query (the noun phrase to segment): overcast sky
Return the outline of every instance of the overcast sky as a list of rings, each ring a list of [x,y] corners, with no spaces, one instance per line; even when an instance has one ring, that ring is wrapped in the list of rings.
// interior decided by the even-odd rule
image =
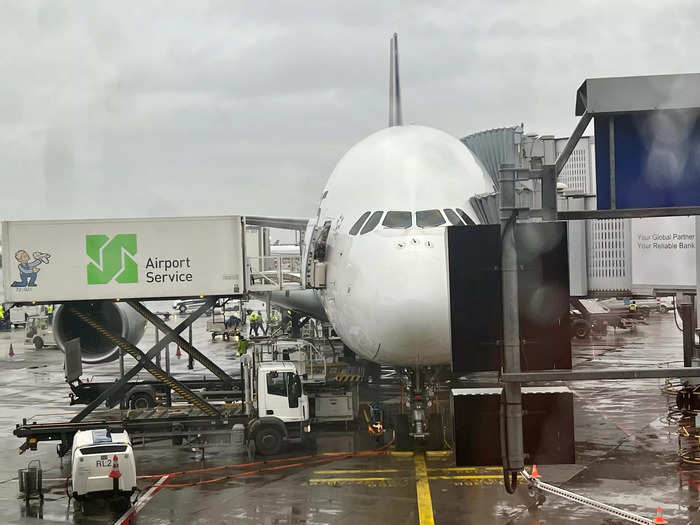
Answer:
[[[327,177],[342,154],[364,136],[385,126],[388,118],[388,50],[391,33],[399,32],[404,121],[437,127],[459,137],[485,129],[525,122],[526,131],[567,136],[575,125],[574,94],[586,77],[693,72],[700,69],[700,12],[696,2],[536,1],[364,1],[196,2],[2,0],[0,10],[0,219],[229,214],[312,216]]]

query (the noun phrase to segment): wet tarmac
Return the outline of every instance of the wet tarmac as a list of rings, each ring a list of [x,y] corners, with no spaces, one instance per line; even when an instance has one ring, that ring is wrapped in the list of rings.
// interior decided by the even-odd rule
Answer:
[[[397,453],[390,449],[374,452],[333,456],[328,453],[370,451],[378,446],[363,428],[347,431],[343,425],[315,429],[316,445],[295,446],[271,463],[234,467],[226,466],[250,462],[244,450],[209,450],[203,462],[189,450],[136,450],[138,474],[166,475],[174,471],[208,468],[214,469],[165,478],[157,476],[139,481],[144,493],[157,481],[164,485],[139,511],[132,524],[202,524],[259,523],[264,524],[425,523],[426,495],[436,524],[623,523],[610,516],[551,496],[537,509],[523,484],[512,497],[504,492],[499,468],[456,468],[451,453]],[[577,465],[539,466],[543,479],[558,486],[653,519],[660,504],[670,524],[700,523],[700,469],[679,463],[676,427],[666,419],[668,398],[661,393],[661,380],[576,382],[568,385],[575,394]],[[117,522],[124,510],[97,504],[83,511],[68,503],[63,480],[69,471],[67,457],[62,464],[51,444],[40,444],[38,451],[19,456],[16,449],[22,442],[11,434],[15,424],[25,417],[36,416],[40,420],[64,419],[77,408],[69,406],[60,352],[49,349],[38,351],[24,345],[20,333],[15,333],[15,357],[8,357],[10,334],[0,332],[0,358],[3,369],[0,384],[0,518],[1,523],[63,523],[100,524]],[[658,314],[632,332],[611,331],[604,337],[574,343],[574,367],[581,368],[651,366],[682,361],[681,337],[670,314]],[[38,458],[44,470],[46,494],[43,504],[35,500],[28,506],[18,499],[17,469]],[[194,327],[195,345],[226,369],[239,369],[232,343],[211,342],[201,319]],[[106,379],[118,376],[118,364],[85,366],[85,375]],[[396,403],[397,388],[380,382],[369,389],[389,404]],[[176,360],[173,353],[171,362],[173,373],[202,377],[201,365],[188,372],[186,356]],[[145,348],[153,337],[152,327],[141,347]],[[477,419],[473,431],[480,432]]]

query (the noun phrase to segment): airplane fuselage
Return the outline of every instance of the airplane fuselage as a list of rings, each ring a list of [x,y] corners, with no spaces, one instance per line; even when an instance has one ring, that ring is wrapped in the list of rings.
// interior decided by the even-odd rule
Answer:
[[[449,364],[449,312],[444,227],[450,224],[479,223],[469,201],[470,196],[493,191],[492,184],[484,169],[469,150],[455,138],[439,130],[421,126],[395,126],[374,133],[350,149],[340,161],[329,179],[320,203],[316,225],[318,229],[330,223],[326,247],[326,288],[318,293],[323,311],[346,346],[364,358],[383,363],[404,366]]]

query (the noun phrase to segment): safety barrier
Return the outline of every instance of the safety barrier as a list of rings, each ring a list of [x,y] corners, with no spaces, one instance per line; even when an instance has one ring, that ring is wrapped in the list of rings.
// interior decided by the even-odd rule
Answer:
[[[301,255],[284,255],[282,256],[252,256],[246,258],[246,286],[249,291],[269,291],[302,289],[301,268]]]
[[[614,507],[594,500],[541,481],[537,472],[536,466],[533,466],[533,474],[529,474],[524,468],[522,472],[523,477],[529,482],[532,491],[539,491],[558,496],[563,498],[612,515],[624,520],[641,525],[652,525],[656,523],[666,523],[666,521],[651,520],[625,510]],[[660,507],[657,512],[657,518],[663,518],[660,514]]]

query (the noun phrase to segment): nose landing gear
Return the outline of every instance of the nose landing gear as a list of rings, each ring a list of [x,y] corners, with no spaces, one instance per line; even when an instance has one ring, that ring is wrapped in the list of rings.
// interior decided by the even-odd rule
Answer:
[[[445,446],[445,440],[444,423],[442,415],[438,409],[437,396],[438,389],[434,377],[426,384],[424,379],[426,370],[418,368],[406,370],[404,376],[404,386],[402,390],[402,413],[397,415],[394,420],[394,426],[396,434],[396,444],[398,450],[412,450],[417,446],[426,448],[430,450],[442,450]]]

